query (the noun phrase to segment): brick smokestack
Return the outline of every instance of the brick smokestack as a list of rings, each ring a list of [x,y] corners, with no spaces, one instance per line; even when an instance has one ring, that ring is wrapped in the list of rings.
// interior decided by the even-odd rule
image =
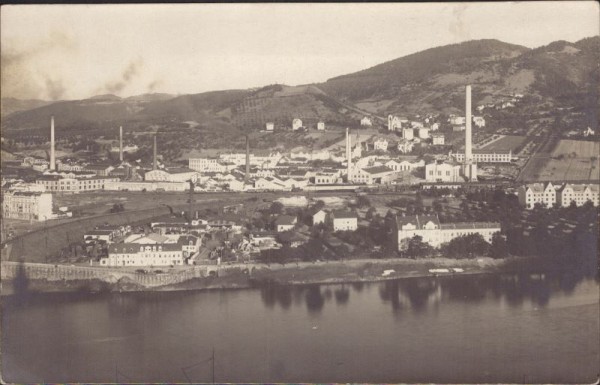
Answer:
[[[123,130],[122,126],[120,126],[119,135],[119,159],[122,163],[123,159]]]
[[[51,116],[51,136],[50,140],[51,144],[50,153],[50,170],[56,170],[55,148],[55,133],[54,120],[54,116]]]
[[[246,154],[245,167],[245,171],[244,182],[247,183],[249,179],[250,167],[250,154],[249,152],[250,148],[249,141],[249,137],[250,136],[246,135]]]
[[[466,120],[465,125],[466,123],[465,132],[465,162],[471,162],[473,158],[472,153],[472,127],[471,104],[471,86],[467,84],[466,89],[466,107],[465,105],[466,113],[465,118]]]
[[[153,170],[155,170],[158,168],[157,161],[157,138],[155,133],[154,139],[153,156]]]

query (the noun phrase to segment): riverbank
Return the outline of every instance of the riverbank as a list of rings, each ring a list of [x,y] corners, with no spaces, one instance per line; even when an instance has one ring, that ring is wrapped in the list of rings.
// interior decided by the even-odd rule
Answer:
[[[37,279],[27,279],[21,285],[28,293],[69,292],[89,293],[108,292],[171,291],[225,289],[239,289],[257,287],[273,284],[280,285],[332,284],[362,282],[371,282],[394,279],[440,275],[462,275],[507,272],[516,272],[514,266],[520,266],[524,258],[492,259],[491,258],[465,259],[432,258],[419,260],[403,259],[392,259],[372,260],[368,259],[307,263],[236,265],[220,266],[216,273],[201,277],[193,277],[176,283],[150,286],[142,284],[126,275],[116,279],[63,279],[59,280]],[[3,279],[1,295],[15,294],[15,290],[21,290],[15,279]],[[433,273],[430,269],[449,269],[457,268],[461,272]]]

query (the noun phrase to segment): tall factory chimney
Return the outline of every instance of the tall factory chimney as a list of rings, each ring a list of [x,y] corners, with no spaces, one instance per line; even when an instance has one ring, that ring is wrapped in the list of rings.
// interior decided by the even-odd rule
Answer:
[[[478,163],[474,162],[472,151],[472,127],[471,104],[471,86],[467,84],[466,88],[465,119],[465,153],[464,164],[462,165],[463,175],[467,181],[477,181],[477,175],[478,173],[477,168],[477,164]]]
[[[119,159],[122,163],[123,161],[123,131],[122,126],[120,126],[119,135]]]
[[[50,153],[50,170],[56,170],[55,149],[55,135],[54,120],[54,116],[51,116],[51,136],[50,140],[51,144]]]
[[[470,162],[473,160],[472,151],[472,133],[471,131],[472,127],[471,104],[471,86],[467,84],[466,89],[466,106],[465,125],[466,123],[465,132],[465,162]]]
[[[154,139],[153,156],[153,170],[155,170],[158,168],[157,161],[157,137],[155,133]]]
[[[246,152],[245,165],[245,169],[244,182],[247,183],[249,179],[250,169],[250,152],[249,154],[250,148],[249,141],[249,137],[250,136],[246,135]]]
[[[349,133],[349,128],[346,128],[346,149],[347,169],[347,179],[350,184],[351,178],[351,139]]]

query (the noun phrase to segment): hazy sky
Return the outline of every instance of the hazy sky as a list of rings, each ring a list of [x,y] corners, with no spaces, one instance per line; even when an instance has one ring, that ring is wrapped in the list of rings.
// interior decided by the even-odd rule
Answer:
[[[324,81],[331,77],[349,73],[428,48],[475,39],[492,38],[533,48],[557,40],[573,41],[599,34],[599,6],[593,1],[573,2],[491,3],[470,4],[450,3],[404,4],[292,4],[73,5],[27,5],[1,7],[2,97],[57,99],[80,99],[104,92],[127,96],[149,92],[196,93],[212,90],[253,87],[276,83],[293,85]]]

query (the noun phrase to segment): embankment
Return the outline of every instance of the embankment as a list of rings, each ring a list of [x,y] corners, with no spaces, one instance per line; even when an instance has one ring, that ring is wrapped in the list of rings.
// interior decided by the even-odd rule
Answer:
[[[115,268],[89,267],[7,262],[2,262],[2,295],[14,294],[16,290],[25,290],[31,292],[57,292],[145,291],[162,291],[245,288],[269,284],[304,284],[327,283],[365,282],[407,277],[430,276],[429,269],[436,268],[459,267],[463,270],[462,274],[488,273],[506,271],[506,260],[494,260],[487,258],[475,260],[457,260],[438,258],[418,260],[395,259],[381,260],[354,260],[316,263],[280,264],[227,265],[219,266],[212,265],[188,267],[174,270],[164,274],[142,273]],[[384,270],[395,270],[390,275],[382,276]]]

